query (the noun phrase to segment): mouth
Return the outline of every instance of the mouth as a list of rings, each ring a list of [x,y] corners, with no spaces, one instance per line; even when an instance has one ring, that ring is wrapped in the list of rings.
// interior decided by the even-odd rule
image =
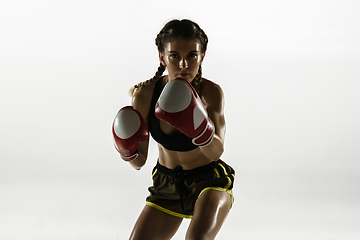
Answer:
[[[186,78],[187,77],[191,75],[188,73],[179,73],[178,76],[182,78]]]

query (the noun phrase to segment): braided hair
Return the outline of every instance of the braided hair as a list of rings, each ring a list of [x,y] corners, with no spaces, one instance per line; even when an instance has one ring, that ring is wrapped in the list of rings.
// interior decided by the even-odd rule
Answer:
[[[207,48],[208,40],[207,36],[204,31],[200,28],[198,24],[190,20],[184,19],[182,20],[173,20],[167,23],[162,29],[155,39],[155,43],[157,47],[158,51],[163,53],[165,50],[165,45],[171,41],[175,39],[194,39],[200,41],[201,51],[203,53],[205,53]],[[132,97],[136,89],[141,86],[154,84],[156,82],[161,78],[164,71],[165,71],[166,67],[160,63],[160,65],[154,77],[148,80],[139,83],[132,87],[129,92]],[[201,65],[200,65],[196,76],[191,84],[200,96],[200,92],[202,80],[202,69]]]

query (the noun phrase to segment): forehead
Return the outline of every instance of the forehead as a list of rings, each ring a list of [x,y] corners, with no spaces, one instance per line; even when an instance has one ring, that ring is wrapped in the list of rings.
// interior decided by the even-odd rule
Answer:
[[[174,39],[166,44],[165,47],[165,51],[171,52],[169,51],[184,52],[199,51],[200,53],[200,44],[197,40],[191,39]]]

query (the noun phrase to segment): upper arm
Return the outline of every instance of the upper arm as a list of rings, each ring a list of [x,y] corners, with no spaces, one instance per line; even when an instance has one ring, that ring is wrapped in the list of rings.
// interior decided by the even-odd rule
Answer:
[[[207,80],[204,80],[204,84],[202,88],[202,97],[209,117],[213,122],[215,126],[215,132],[219,137],[222,141],[224,141],[226,129],[225,119],[224,112],[224,107],[225,103],[224,94],[220,86],[219,85]]]
[[[150,107],[153,90],[152,85],[148,86],[143,86],[136,89],[132,98],[131,102],[131,106],[133,106],[141,115],[145,121],[146,125],[148,125],[148,114],[150,110]],[[138,149],[139,153],[143,155],[146,161],[148,149],[149,139],[147,140],[139,143],[139,145]]]
[[[150,108],[150,104],[152,96],[152,93],[148,87],[149,86],[143,86],[136,89],[133,96],[131,100],[131,106],[135,107],[133,108],[140,112],[146,123],[147,124],[148,123],[147,118]]]

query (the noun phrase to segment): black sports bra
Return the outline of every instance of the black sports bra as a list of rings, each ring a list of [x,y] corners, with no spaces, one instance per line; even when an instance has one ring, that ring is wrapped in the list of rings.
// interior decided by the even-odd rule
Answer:
[[[189,137],[182,133],[180,134],[170,136],[163,133],[160,128],[160,121],[155,115],[155,106],[161,93],[163,89],[162,84],[163,76],[156,82],[151,102],[150,110],[148,116],[148,128],[150,133],[154,140],[160,144],[168,150],[184,152],[192,150],[198,147],[192,143],[192,138]]]

